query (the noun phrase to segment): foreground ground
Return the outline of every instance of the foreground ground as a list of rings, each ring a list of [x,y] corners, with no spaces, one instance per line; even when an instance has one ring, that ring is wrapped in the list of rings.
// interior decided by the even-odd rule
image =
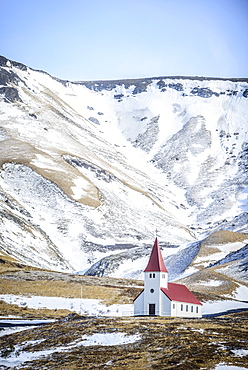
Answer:
[[[248,337],[248,315],[244,313],[238,315],[219,318],[205,319],[196,319],[148,318],[98,318],[72,315],[52,323],[0,337],[1,358],[0,359],[1,369],[7,369],[11,365],[13,370],[19,368],[28,370],[49,369],[116,369],[120,370],[147,369],[213,369],[219,364],[223,364],[244,367],[248,364],[248,353],[247,349]]]
[[[7,369],[48,370],[101,369],[136,370],[151,369],[177,369],[181,370],[196,369],[218,369],[218,364],[225,364],[227,370],[230,365],[248,369],[248,311],[241,313],[206,319],[190,319],[147,317],[101,317],[97,316],[72,314],[72,310],[58,309],[33,309],[26,306],[16,305],[14,299],[11,304],[0,300],[0,312],[2,318],[41,319],[55,319],[56,321],[40,326],[23,328],[18,332],[5,331],[0,328],[0,369]],[[11,259],[1,257],[0,266],[0,293],[26,297],[33,296],[53,297],[54,301],[59,297],[70,298],[99,299],[107,306],[115,304],[130,304],[142,289],[142,282],[133,280],[91,277],[60,273],[24,266]],[[194,292],[202,302],[218,300],[222,306],[222,300],[211,292]]]

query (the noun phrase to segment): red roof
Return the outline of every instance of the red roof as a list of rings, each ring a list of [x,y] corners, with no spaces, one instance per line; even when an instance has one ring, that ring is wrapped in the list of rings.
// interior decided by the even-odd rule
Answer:
[[[168,272],[165,266],[164,262],[160,248],[157,237],[156,239],[153,246],[153,247],[148,264],[144,272]]]
[[[173,283],[168,283],[168,288],[161,288],[162,292],[172,301],[176,301],[188,303],[198,304],[202,305],[202,303],[196,298],[192,292],[188,290],[188,289],[185,285]]]

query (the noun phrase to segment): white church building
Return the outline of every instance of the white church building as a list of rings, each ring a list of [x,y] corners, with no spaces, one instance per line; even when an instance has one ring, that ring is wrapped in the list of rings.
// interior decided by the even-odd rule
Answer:
[[[187,287],[181,284],[172,283],[168,283],[168,272],[165,266],[164,262],[158,241],[156,237],[148,264],[144,271],[144,290],[134,299],[134,315],[137,316],[149,315],[158,316],[186,317],[193,318],[202,318],[202,304]]]

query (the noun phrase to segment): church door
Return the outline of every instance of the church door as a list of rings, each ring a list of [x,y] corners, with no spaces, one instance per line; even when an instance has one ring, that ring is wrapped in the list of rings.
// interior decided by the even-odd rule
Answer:
[[[155,315],[155,304],[149,304],[149,315]]]

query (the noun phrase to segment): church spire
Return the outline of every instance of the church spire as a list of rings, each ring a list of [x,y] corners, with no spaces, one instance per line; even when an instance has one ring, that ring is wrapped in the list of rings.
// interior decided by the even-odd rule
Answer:
[[[162,255],[158,241],[157,236],[156,238],[153,247],[148,264],[144,272],[164,272],[168,273],[167,269],[166,269]]]

